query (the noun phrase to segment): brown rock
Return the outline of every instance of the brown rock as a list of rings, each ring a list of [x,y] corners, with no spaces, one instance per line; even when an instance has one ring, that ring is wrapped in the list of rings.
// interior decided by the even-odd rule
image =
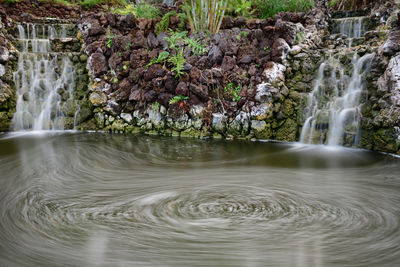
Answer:
[[[180,82],[177,86],[175,92],[176,90],[176,94],[179,95],[188,96],[188,90],[187,86],[185,82]]]
[[[203,86],[199,85],[196,85],[192,83],[190,85],[190,91],[200,98],[203,102],[204,101],[208,100],[209,95],[208,92],[208,87],[204,85]]]
[[[147,92],[144,95],[144,100],[149,103],[150,103],[154,102],[157,98],[157,94],[155,90],[151,90]]]
[[[165,107],[169,107],[169,103],[170,99],[174,96],[172,94],[168,93],[162,93],[158,96],[157,100],[159,103]]]
[[[193,80],[198,80],[201,76],[201,70],[196,67],[193,67],[190,71],[190,78]]]
[[[103,74],[108,70],[107,63],[106,59],[103,54],[96,52],[91,55],[89,59],[89,64],[90,68],[96,78]]]
[[[167,72],[163,69],[162,65],[158,64],[154,64],[149,67],[149,68],[144,74],[144,79],[145,81],[149,81],[155,78],[164,76],[166,73]]]

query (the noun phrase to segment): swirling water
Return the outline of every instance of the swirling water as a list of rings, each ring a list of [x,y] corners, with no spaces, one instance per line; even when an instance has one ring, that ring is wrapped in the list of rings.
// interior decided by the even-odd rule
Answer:
[[[113,135],[97,133],[51,133],[42,134],[11,134],[0,136],[0,266],[400,266],[400,176],[399,159],[389,156],[366,151],[316,146],[307,146],[272,143],[174,139],[154,137]]]

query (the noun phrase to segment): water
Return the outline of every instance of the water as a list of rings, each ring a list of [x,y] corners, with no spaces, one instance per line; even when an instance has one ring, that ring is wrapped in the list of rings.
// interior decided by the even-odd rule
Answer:
[[[73,91],[75,87],[75,77],[73,65],[68,56],[64,53],[51,53],[50,42],[51,38],[65,38],[67,35],[67,25],[60,25],[58,30],[52,25],[20,24],[18,28],[19,41],[21,45],[21,50],[19,53],[18,68],[14,75],[14,80],[17,90],[17,96],[16,111],[13,118],[12,130],[25,130],[29,129],[38,130],[62,130],[68,116],[65,111],[76,104],[73,100]]]
[[[0,141],[0,266],[398,266],[400,262],[400,180],[399,159],[366,151],[310,145],[192,140],[137,136],[112,135],[96,133],[41,133],[35,134],[20,134],[4,135]]]
[[[360,138],[360,123],[361,117],[360,106],[365,85],[365,78],[370,68],[370,64],[375,54],[367,54],[360,56],[355,51],[349,51],[353,54],[351,63],[346,62],[346,57],[350,52],[342,49],[330,53],[325,61],[320,65],[314,87],[307,100],[307,106],[305,110],[305,121],[300,138],[300,142],[312,144],[326,144],[332,146],[344,145],[351,146],[357,146]],[[347,46],[351,47],[352,40],[361,36],[365,31],[363,24],[364,17],[337,19],[339,32],[349,37]],[[351,74],[345,69],[351,64]]]

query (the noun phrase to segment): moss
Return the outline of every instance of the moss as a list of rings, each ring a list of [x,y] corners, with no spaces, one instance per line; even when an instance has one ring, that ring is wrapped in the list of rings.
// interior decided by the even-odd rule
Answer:
[[[0,112],[0,131],[8,131],[10,127],[11,121],[11,120],[8,115],[7,112]]]
[[[292,142],[296,141],[297,131],[297,125],[295,121],[291,119],[287,119],[281,127],[277,130],[276,135],[276,139],[281,141],[285,141]]]
[[[251,130],[254,135],[257,139],[262,139],[267,140],[272,138],[273,137],[273,133],[271,127],[271,125],[266,123],[265,121],[252,121],[251,124]]]
[[[192,128],[188,128],[190,129],[187,129],[181,132],[180,135],[182,137],[187,137],[198,138],[202,136],[202,132],[198,130]]]

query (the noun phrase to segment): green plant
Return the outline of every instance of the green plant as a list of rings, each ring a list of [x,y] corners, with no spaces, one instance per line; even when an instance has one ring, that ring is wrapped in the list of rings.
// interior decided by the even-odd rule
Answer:
[[[267,52],[270,51],[271,51],[271,47],[267,46],[263,47],[263,50]]]
[[[121,57],[122,57],[122,52],[118,52],[118,56]]]
[[[127,70],[128,68],[127,64],[126,66],[125,64],[123,67],[123,70]]]
[[[296,35],[296,42],[297,44],[301,43],[304,39],[304,32],[297,32]]]
[[[179,32],[175,32],[171,30],[169,32],[170,35],[163,38],[168,42],[169,42],[169,49],[176,49],[179,44],[178,42],[182,41],[185,36],[186,36],[187,32],[185,31]]]
[[[240,84],[235,87],[234,87],[233,83],[228,83],[228,84],[224,89],[225,92],[229,92],[232,96],[232,100],[236,102],[240,100],[241,98],[241,96],[239,95],[242,89],[242,86]]]
[[[130,42],[126,45],[125,49],[129,51],[131,47],[132,44]]]
[[[115,36],[113,34],[109,34],[111,35],[108,35],[108,37],[106,45],[108,48],[111,48],[112,43],[113,39]]]
[[[183,53],[183,48],[181,48],[181,50],[174,55],[173,55],[168,58],[168,62],[172,64],[173,66],[171,70],[172,71],[176,73],[174,77],[179,78],[183,73],[184,66],[185,60]]]
[[[7,4],[11,4],[19,2],[19,0],[5,0],[6,5]]]
[[[157,101],[153,103],[152,108],[153,111],[156,112],[159,110],[160,106],[159,102]]]
[[[169,104],[172,105],[179,102],[186,100],[190,99],[188,98],[190,97],[179,95],[177,96],[175,96],[170,99]]]
[[[251,16],[254,12],[255,11],[251,9],[253,3],[252,2],[254,1],[244,0],[230,0],[228,6],[228,13],[231,15],[243,17],[251,17]]]
[[[313,7],[314,3],[314,0],[256,0],[256,4],[257,8],[260,12],[261,18],[267,18],[272,17],[277,13],[282,12],[280,11],[287,12],[303,12],[308,10]]]
[[[208,31],[212,33],[217,33],[221,25],[223,18],[228,7],[229,0],[185,0],[184,3],[183,8],[185,11],[188,18],[189,24],[193,32]]]
[[[86,9],[88,9],[92,8],[96,6],[103,5],[121,6],[125,6],[127,4],[125,0],[82,0],[81,2],[80,0],[80,5]]]
[[[117,8],[112,11],[113,14],[126,15],[128,15],[133,14],[136,18],[140,18],[153,19],[159,17],[161,14],[160,10],[154,6],[150,4],[140,2],[135,6],[131,4],[125,5],[121,8]]]
[[[113,80],[114,83],[118,83],[118,81],[119,81],[117,77],[114,77]]]
[[[352,0],[330,0],[328,3],[329,7],[333,8],[337,10],[346,10],[359,9],[363,8],[370,2],[372,2],[372,0],[368,1]]]
[[[184,40],[184,41],[188,46],[189,50],[191,50],[193,54],[197,55],[201,55],[207,52],[209,50],[205,46],[201,44],[199,40],[196,40],[192,38],[185,37]]]
[[[162,63],[166,61],[170,54],[168,53],[170,52],[164,51],[160,53],[157,58],[153,58],[150,62],[150,63],[146,65],[146,68],[149,68],[151,65],[156,64]]]
[[[155,27],[155,31],[156,33],[165,32],[169,29],[170,22],[170,18],[177,15],[180,20],[180,24],[179,22],[178,29],[179,31],[183,31],[185,27],[185,22],[187,19],[187,17],[185,13],[178,13],[175,11],[171,11],[167,13],[166,13],[156,25]]]

